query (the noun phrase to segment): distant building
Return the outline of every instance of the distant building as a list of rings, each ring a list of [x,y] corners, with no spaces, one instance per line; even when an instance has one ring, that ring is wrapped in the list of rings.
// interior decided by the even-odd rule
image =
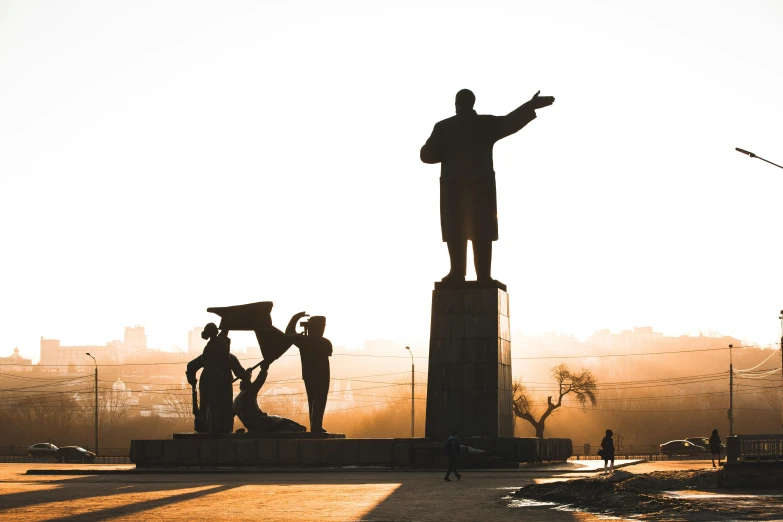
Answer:
[[[18,348],[15,348],[12,355],[8,357],[0,357],[0,370],[5,371],[32,371],[32,360],[20,357]]]
[[[131,406],[139,406],[139,399],[133,396],[132,391],[124,384],[118,376],[117,380],[112,386],[112,393],[118,398],[115,400],[120,400],[124,403]]]
[[[345,387],[341,389],[341,381],[337,379],[333,380],[327,403],[326,410],[328,412],[349,410],[355,408],[355,403],[352,388],[350,382],[347,380]]]
[[[136,355],[147,350],[147,338],[144,326],[137,325],[133,327],[125,327],[123,343],[123,351],[129,355]]]
[[[195,327],[188,332],[188,355],[195,357],[202,354],[203,350],[206,345],[207,341],[201,338],[201,334],[203,330],[203,327]]]
[[[39,364],[44,371],[56,372],[83,371],[93,368],[93,360],[85,353],[90,353],[99,364],[117,364],[119,361],[117,345],[112,343],[102,346],[91,345],[83,346],[62,346],[59,340],[53,339],[46,339],[42,337],[40,343],[40,359]]]
[[[365,352],[370,353],[377,353],[382,354],[386,353],[391,352],[395,344],[395,340],[379,339],[373,339],[369,340],[364,340],[364,348]]]

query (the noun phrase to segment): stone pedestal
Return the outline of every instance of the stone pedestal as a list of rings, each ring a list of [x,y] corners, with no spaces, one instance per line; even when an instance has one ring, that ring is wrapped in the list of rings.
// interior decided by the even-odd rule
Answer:
[[[442,442],[456,430],[461,437],[514,437],[514,420],[512,406],[511,349],[510,343],[509,298],[503,283],[490,285],[469,281],[456,286],[437,283],[433,292],[429,360],[427,407],[425,437]]]

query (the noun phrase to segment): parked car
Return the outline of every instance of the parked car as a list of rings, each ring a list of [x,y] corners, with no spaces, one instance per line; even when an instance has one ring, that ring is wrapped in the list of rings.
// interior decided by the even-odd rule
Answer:
[[[691,437],[683,439],[685,441],[698,446],[701,446],[708,450],[709,448],[709,438],[701,437]]]
[[[69,462],[76,462],[83,463],[94,462],[96,457],[95,453],[86,450],[77,446],[66,446],[58,449],[56,456],[57,460],[64,463]]]
[[[28,456],[36,458],[51,457],[56,456],[56,452],[58,451],[58,447],[50,443],[38,443],[32,445],[28,447]]]
[[[692,437],[684,439],[684,440],[692,444],[704,447],[707,455],[711,455],[711,450],[709,442],[709,438],[705,437]],[[721,455],[724,456],[726,455],[726,445],[721,442]]]
[[[702,456],[709,453],[709,449],[703,446],[694,444],[686,440],[674,440],[660,445],[660,453],[668,455],[676,455],[691,456],[698,455]]]

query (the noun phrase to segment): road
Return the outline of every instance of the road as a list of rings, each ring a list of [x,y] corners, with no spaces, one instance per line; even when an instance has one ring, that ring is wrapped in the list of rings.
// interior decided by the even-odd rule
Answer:
[[[0,464],[0,518],[5,522],[40,520],[96,521],[101,520],[161,520],[214,521],[223,520],[282,521],[286,520],[365,521],[416,520],[485,521],[520,519],[527,521],[590,521],[599,519],[588,514],[553,510],[547,507],[513,507],[504,497],[514,490],[529,483],[568,479],[592,474],[575,472],[573,465],[520,471],[464,471],[462,481],[444,482],[442,472],[430,471],[273,472],[204,474],[195,471],[184,474],[135,474],[74,476],[58,475],[25,475],[27,469],[127,469],[133,466],[26,464]],[[710,466],[708,461],[642,463],[622,469],[637,472],[666,469],[696,469]]]

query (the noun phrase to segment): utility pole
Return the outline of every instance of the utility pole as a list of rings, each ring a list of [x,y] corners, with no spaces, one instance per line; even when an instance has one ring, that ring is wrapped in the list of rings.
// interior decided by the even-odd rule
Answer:
[[[730,355],[730,400],[729,413],[730,427],[730,431],[729,435],[732,436],[734,435],[734,428],[733,405],[733,366],[732,351],[733,345],[731,344],[729,345]]]
[[[408,350],[411,356],[411,438],[414,438],[414,429],[415,407],[415,380],[414,382],[415,369],[414,360],[411,348],[409,346],[405,346],[406,350]]]
[[[97,362],[93,356],[89,353],[86,353],[86,355],[92,358],[95,364],[95,370],[94,379],[95,387],[94,391],[95,397],[94,420],[94,439],[95,451],[96,458],[98,455],[98,375]]]
[[[781,321],[781,342],[780,346],[781,354],[781,376],[783,379],[783,310],[781,310],[779,318]],[[783,426],[783,417],[781,420]]]

